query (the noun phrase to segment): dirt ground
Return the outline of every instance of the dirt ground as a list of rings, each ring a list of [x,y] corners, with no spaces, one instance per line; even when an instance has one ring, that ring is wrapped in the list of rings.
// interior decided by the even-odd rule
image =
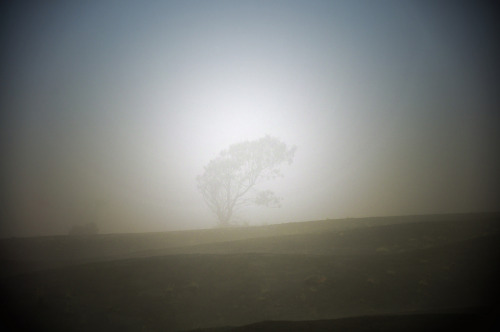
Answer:
[[[500,248],[500,218],[496,215],[467,215],[454,218],[440,216],[433,220],[408,219],[363,223],[358,221],[356,227],[338,227],[334,221],[312,222],[311,226],[286,224],[273,226],[271,230],[246,228],[250,236],[245,236],[244,229],[176,232],[185,242],[178,242],[173,234],[150,234],[154,249],[146,245],[147,234],[74,238],[49,238],[2,240],[2,299],[4,311],[0,321],[14,331],[23,329],[55,331],[170,331],[243,326],[260,322],[279,321],[291,332],[290,323],[300,330],[301,322],[327,321],[326,326],[351,323],[352,331],[372,331],[374,326],[382,326],[377,331],[395,331],[394,326],[444,325],[448,321],[467,320],[479,311],[491,310],[498,305]],[[441,318],[410,315],[420,323],[411,322],[410,318],[389,318],[398,313],[433,313]],[[110,241],[106,260],[97,255],[92,243],[105,247],[106,239]],[[67,253],[80,247],[77,260],[70,260]],[[365,323],[367,317],[387,317],[375,323]],[[321,323],[308,323],[316,330],[322,330]],[[331,319],[353,317],[349,323]],[[43,248],[35,255],[29,248]],[[54,253],[50,261],[44,256],[48,252]],[[272,330],[267,322],[261,330]]]

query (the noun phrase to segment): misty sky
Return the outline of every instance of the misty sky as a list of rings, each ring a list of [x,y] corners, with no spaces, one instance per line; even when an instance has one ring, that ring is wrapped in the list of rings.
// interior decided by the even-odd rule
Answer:
[[[499,210],[499,114],[497,34],[499,18],[495,10],[469,2],[449,1],[130,1],[16,1],[1,8],[1,113],[2,236],[22,235],[66,234],[71,225],[97,219],[101,232],[152,231],[212,227],[216,222],[197,191],[195,179],[207,162],[228,145],[269,134],[297,147],[294,164],[283,168],[285,177],[260,188],[273,190],[284,199],[281,209],[249,208],[238,215],[237,221],[253,224],[350,217]]]

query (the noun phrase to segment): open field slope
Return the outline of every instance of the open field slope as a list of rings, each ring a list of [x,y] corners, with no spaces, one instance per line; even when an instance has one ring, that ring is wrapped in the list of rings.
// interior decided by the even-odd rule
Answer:
[[[87,262],[64,264],[56,268],[40,265],[37,270],[22,272],[13,256],[4,258],[4,269],[1,281],[5,311],[1,321],[15,330],[22,329],[60,331],[168,331],[241,326],[267,321],[282,321],[261,324],[262,331],[278,330],[299,330],[305,322],[323,320],[327,324],[352,324],[348,331],[370,331],[366,316],[387,317],[379,319],[383,327],[377,331],[395,331],[394,326],[424,324],[437,326],[451,320],[469,319],[464,308],[494,308],[498,303],[499,289],[500,236],[498,215],[475,215],[455,219],[443,216],[431,222],[424,217],[421,223],[415,216],[411,221],[359,224],[354,227],[320,229],[321,223],[333,225],[333,221],[312,222],[317,228],[291,224],[272,226],[273,235],[255,236],[259,231],[248,229],[252,236],[244,238],[242,229],[198,231],[187,232],[199,243],[169,243],[163,248],[139,248],[129,253],[116,251],[118,259],[92,261],[87,253]],[[73,241],[99,242],[104,238],[133,241],[133,234],[79,238],[67,238],[61,243],[71,245]],[[417,323],[409,323],[412,319],[392,318],[393,313],[442,313],[426,319],[410,314]],[[16,239],[18,246],[30,247],[21,241],[45,241],[50,244],[53,239]],[[168,238],[172,234],[139,234],[137,238],[161,236]],[[65,262],[67,253],[55,251],[54,256]],[[330,321],[341,317],[360,317],[347,321]],[[216,232],[234,234],[229,240]],[[315,330],[321,330],[321,323],[312,323]],[[457,317],[444,316],[443,310]],[[283,329],[272,324],[285,324]]]
[[[263,226],[220,228],[186,231],[127,234],[107,234],[88,236],[55,236],[0,239],[0,263],[2,274],[44,269],[90,262],[142,257],[159,256],[167,254],[186,253],[219,253],[256,252],[337,254],[378,250],[379,254],[390,246],[397,250],[408,250],[450,241],[466,239],[500,231],[500,213],[490,213],[470,214],[455,214],[366,218],[312,221]],[[432,223],[432,227],[428,227],[427,223]]]
[[[329,320],[297,321],[268,321],[255,323],[242,326],[200,329],[193,330],[193,332],[248,332],[252,331],[263,332],[271,331],[296,332],[318,331],[331,332],[348,332],[352,331],[361,332],[375,332],[379,331],[392,332],[419,332],[424,331],[428,332],[455,331],[495,331],[495,323],[491,318],[491,314],[481,314],[470,312],[463,313],[415,314],[385,315],[353,317]]]

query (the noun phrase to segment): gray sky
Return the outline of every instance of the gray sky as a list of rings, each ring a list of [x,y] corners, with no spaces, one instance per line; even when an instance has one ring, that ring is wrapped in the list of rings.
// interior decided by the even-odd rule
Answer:
[[[364,216],[498,210],[500,162],[498,156],[499,134],[497,48],[498,12],[471,2],[398,1],[102,1],[58,2],[16,1],[1,8],[1,77],[2,219],[1,236],[65,234],[71,225],[96,218],[102,232],[156,231],[214,226],[216,222],[197,191],[195,179],[207,162],[228,145],[269,134],[298,147],[293,165],[284,167],[284,178],[265,185],[284,199],[282,209],[250,208],[240,213],[238,220],[253,224]]]

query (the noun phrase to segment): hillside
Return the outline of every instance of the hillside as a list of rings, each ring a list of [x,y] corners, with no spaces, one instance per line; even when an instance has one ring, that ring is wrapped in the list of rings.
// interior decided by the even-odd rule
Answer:
[[[450,216],[432,217],[393,218],[360,220],[354,225],[340,227],[332,221],[277,225],[259,228],[220,229],[160,234],[138,234],[135,241],[133,235],[106,235],[84,238],[50,238],[10,240],[9,248],[14,248],[16,243],[24,250],[34,243],[40,248],[59,239],[62,252],[55,251],[54,261],[60,260],[60,267],[38,265],[38,270],[22,270],[13,263],[23,250],[4,252],[3,305],[11,310],[2,320],[11,326],[56,331],[138,331],[186,330],[201,328],[239,326],[266,321],[279,321],[283,322],[329,320],[345,317],[392,315],[396,313],[443,312],[461,314],[469,311],[463,308],[491,308],[497,305],[500,255],[499,245],[500,241],[499,218],[494,215],[467,215],[454,218]],[[99,243],[106,248],[105,239],[116,239],[108,244],[117,259],[108,256],[103,260],[92,250],[90,243]],[[88,261],[69,261],[64,245],[86,249],[79,255]],[[159,247],[159,242],[147,245],[146,237],[165,239],[164,248]],[[55,248],[51,247],[30,258],[42,258]],[[180,243],[175,234],[182,239],[191,238],[192,242]],[[9,272],[7,263],[14,267]]]
[[[431,241],[450,241],[469,238],[493,232],[500,231],[500,213],[483,213],[481,214],[457,214],[341,219],[300,222],[261,226],[204,229],[198,230],[151,233],[105,234],[86,236],[55,236],[0,239],[0,260],[2,275],[92,262],[179,253],[228,252],[300,252],[304,249],[314,254],[325,253],[341,253],[345,251],[380,249],[390,243],[400,243],[407,248],[431,245]],[[397,235],[391,235],[391,229],[381,226],[402,225],[413,224],[407,228],[396,228]],[[432,228],[426,228],[426,223],[432,223]],[[426,232],[435,232],[429,237]],[[369,228],[371,232],[365,232],[364,228]],[[274,240],[279,237],[279,241]]]

